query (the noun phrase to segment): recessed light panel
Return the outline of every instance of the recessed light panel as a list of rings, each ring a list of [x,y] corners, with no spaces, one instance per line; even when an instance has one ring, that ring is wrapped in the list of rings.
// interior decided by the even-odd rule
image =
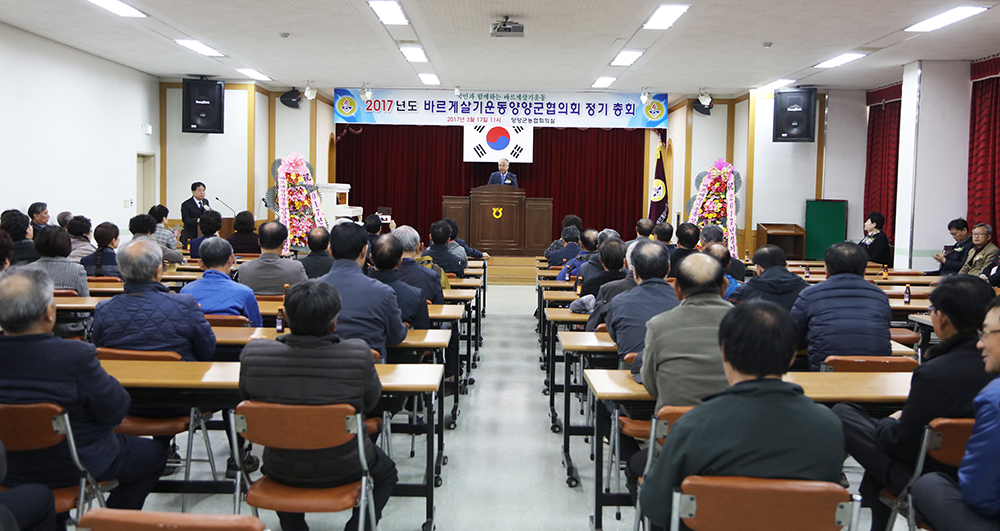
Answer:
[[[87,0],[91,3],[122,17],[139,18],[145,18],[147,15],[136,9],[118,0]]]
[[[196,40],[175,40],[176,43],[202,55],[210,57],[224,57],[225,54]]]
[[[643,51],[623,50],[618,53],[615,59],[611,62],[611,66],[630,66],[644,53]]]
[[[241,68],[235,70],[246,76],[259,81],[271,81],[271,78],[259,72],[254,69],[248,68]]]
[[[936,30],[964,19],[978,14],[986,10],[986,7],[961,6],[955,8],[906,28],[904,31],[911,32],[927,32]]]
[[[815,68],[834,68],[861,58],[865,57],[865,54],[859,53],[845,53],[816,65]]]
[[[646,23],[644,24],[643,29],[662,30],[670,28],[689,8],[689,5],[682,5],[662,4],[656,10]]]
[[[437,75],[432,73],[422,73],[417,75],[423,84],[428,85],[439,85],[440,81]]]
[[[592,86],[592,88],[607,88],[616,81],[616,77],[601,76],[597,79]]]
[[[367,3],[375,12],[381,22],[385,25],[408,25],[408,21],[405,16],[398,2],[391,0],[371,0]]]

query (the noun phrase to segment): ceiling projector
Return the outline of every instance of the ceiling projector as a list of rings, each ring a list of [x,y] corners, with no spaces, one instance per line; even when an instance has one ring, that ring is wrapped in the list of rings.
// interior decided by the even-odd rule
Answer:
[[[505,16],[502,21],[491,24],[490,29],[490,37],[524,37],[524,24],[509,21],[509,17]]]

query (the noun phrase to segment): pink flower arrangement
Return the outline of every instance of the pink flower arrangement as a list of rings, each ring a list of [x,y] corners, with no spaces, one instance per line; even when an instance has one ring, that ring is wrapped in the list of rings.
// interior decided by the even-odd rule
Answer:
[[[711,167],[702,181],[691,212],[688,221],[702,227],[713,224],[721,227],[732,256],[738,256],[735,237],[730,237],[731,234],[735,235],[737,230],[735,216],[729,216],[729,212],[735,212],[735,192],[734,173],[732,165],[720,158]]]
[[[325,226],[325,219],[320,204],[320,198],[316,191],[309,192],[307,187],[313,186],[312,177],[302,155],[296,152],[282,159],[278,171],[278,189],[279,219],[288,228],[289,236],[283,249],[286,253],[291,247],[307,248],[307,235],[310,230],[318,226]]]

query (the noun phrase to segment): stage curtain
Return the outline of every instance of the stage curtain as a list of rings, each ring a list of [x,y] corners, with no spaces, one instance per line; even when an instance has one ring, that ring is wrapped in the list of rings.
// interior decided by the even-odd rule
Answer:
[[[883,230],[890,242],[894,242],[894,227],[896,208],[896,195],[898,176],[899,135],[901,102],[897,100],[868,106],[868,121],[864,207],[864,217],[874,211],[882,213],[886,220]]]
[[[486,184],[491,173],[498,169],[495,163],[463,163],[463,128],[453,126],[353,125],[337,144],[337,181],[352,185],[350,201],[369,213],[381,206],[391,207],[396,223],[411,225],[426,238],[431,223],[441,218],[441,196],[467,196],[472,188]],[[642,129],[562,129],[543,127],[534,129],[534,162],[530,164],[511,162],[511,169],[528,197],[551,197],[553,201],[553,239],[558,234],[563,216],[572,212],[582,217],[586,226],[602,229],[608,227],[617,229],[626,240],[632,238],[636,221],[641,216],[644,134]],[[338,125],[338,134],[344,131],[344,125]]]
[[[993,77],[974,82],[971,101],[968,176],[968,220],[970,224],[982,222],[990,223],[993,227],[997,227],[997,221],[1000,217],[1000,187],[997,182],[1000,178],[1000,78]]]

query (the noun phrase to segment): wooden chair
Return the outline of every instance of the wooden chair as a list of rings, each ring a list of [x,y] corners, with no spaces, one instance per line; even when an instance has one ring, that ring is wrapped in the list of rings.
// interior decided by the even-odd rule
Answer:
[[[849,531],[858,529],[861,505],[861,497],[851,494],[839,484],[830,482],[740,477],[714,477],[688,476],[673,494],[671,517],[671,530],[677,530],[681,519],[687,527],[695,531],[719,531],[737,529],[766,529],[772,531]]]
[[[77,507],[77,519],[88,507],[96,499],[101,507],[105,504],[103,494],[117,486],[117,481],[98,483],[82,463],[79,457],[68,414],[63,407],[53,403],[38,403],[25,405],[0,404],[0,439],[8,452],[40,450],[58,445],[66,441],[79,478],[78,486],[51,489],[54,495],[56,513],[65,513]],[[7,490],[4,486],[0,490]]]
[[[249,325],[249,320],[247,317],[240,315],[219,315],[205,314],[205,317],[211,326],[216,327],[243,327]]]
[[[242,482],[246,488],[246,501],[252,508],[256,517],[258,508],[280,511],[309,513],[314,512],[337,512],[360,507],[358,529],[366,529],[365,520],[369,518],[375,528],[374,488],[368,468],[364,440],[367,436],[363,416],[355,413],[354,407],[348,404],[314,405],[290,405],[251,401],[243,401],[235,409],[230,411],[231,440],[235,440],[238,432],[248,441],[267,447],[287,449],[310,450],[334,447],[349,443],[352,439],[357,441],[360,465],[363,471],[360,481],[333,488],[297,488],[280,484],[266,475],[251,483],[236,448],[232,447],[233,459],[240,464]],[[235,513],[239,514],[240,504],[241,481],[237,481],[235,489]]]
[[[911,372],[920,365],[916,359],[904,356],[828,356],[821,366],[821,372]]]
[[[662,446],[671,426],[685,413],[689,411],[694,407],[664,406],[654,415],[648,423],[648,429],[645,433],[648,437],[650,442],[647,449],[647,457],[643,472],[640,478],[646,476],[651,468],[652,464],[655,459],[658,445]],[[638,531],[642,519],[641,505],[637,498],[636,505],[636,514],[633,527],[634,531]],[[650,522],[646,518],[645,523],[645,529],[650,529]],[[637,424],[636,429],[642,426]],[[641,491],[641,480],[639,487]]]
[[[75,297],[79,296],[78,293],[75,289],[54,289],[53,293],[55,297]]]
[[[102,283],[122,283],[121,279],[115,276],[87,276],[87,282]]]
[[[910,531],[915,531],[917,524],[912,504],[911,491],[912,485],[922,474],[925,460],[928,456],[941,463],[955,468],[959,467],[965,452],[965,447],[973,431],[975,419],[936,418],[926,425],[913,475],[897,497],[885,489],[880,494],[880,499],[892,508],[887,528],[889,531],[893,529],[897,515],[905,511]]]
[[[205,421],[212,417],[213,412],[203,412],[198,408],[191,408],[188,416],[161,418],[151,418],[126,415],[119,426],[114,428],[115,433],[137,436],[168,436],[172,437],[184,432],[189,432],[186,454],[181,463],[185,470],[185,482],[190,480],[191,463],[195,461],[208,461],[214,478],[218,478],[214,458]],[[180,354],[170,351],[145,351],[105,348],[97,348],[97,357],[101,360],[162,361],[182,361]],[[194,433],[195,429],[200,429],[208,457],[204,460],[192,460]],[[186,494],[182,498],[182,512],[186,511]]]
[[[284,295],[254,295],[258,302],[284,302]]]
[[[189,514],[166,512],[96,508],[86,513],[80,520],[77,527],[94,531],[162,531],[166,529],[173,531],[265,531],[266,525],[256,517],[245,515]]]

